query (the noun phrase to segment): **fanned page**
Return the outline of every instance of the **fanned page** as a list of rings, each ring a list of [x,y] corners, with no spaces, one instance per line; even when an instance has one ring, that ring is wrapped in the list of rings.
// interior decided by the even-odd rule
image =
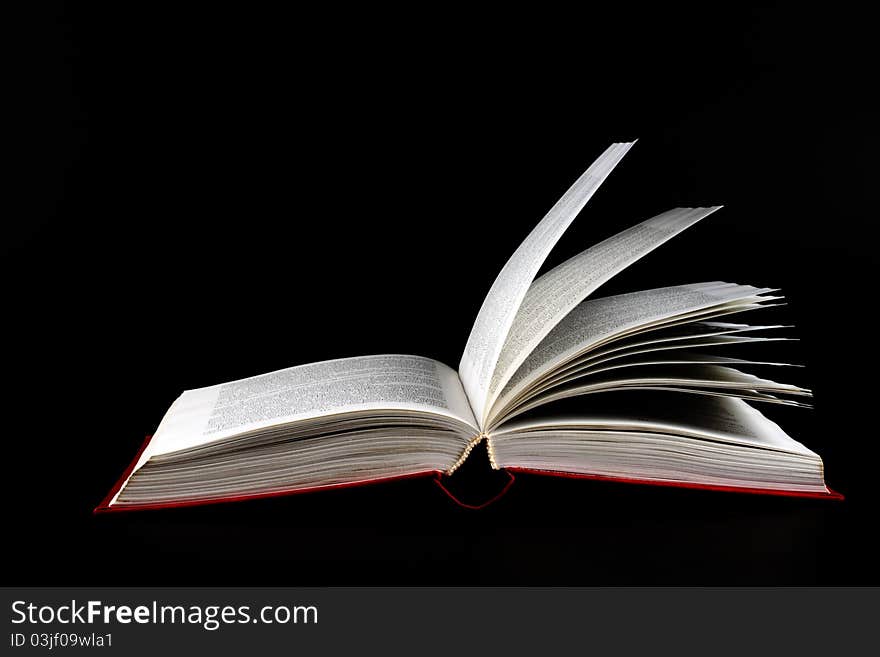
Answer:
[[[459,367],[459,375],[475,416],[479,422],[483,417],[487,402],[490,383],[505,341],[518,310],[535,276],[554,245],[598,188],[632,146],[634,142],[612,144],[570,188],[531,232],[503,267],[482,304],[469,337]]]
[[[808,405],[779,395],[807,397],[811,394],[809,390],[790,384],[781,383],[716,363],[727,362],[711,356],[695,356],[689,361],[682,358],[676,361],[645,362],[601,372],[586,372],[578,382],[560,384],[540,394],[522,401],[505,413],[507,419],[553,402],[568,398],[604,392],[617,392],[627,390],[643,391],[648,390],[677,391],[703,396],[733,397],[755,401],[793,406]],[[760,365],[768,363],[739,360],[743,364]]]
[[[235,440],[245,439],[255,457],[261,448],[269,459],[268,443],[295,436],[303,437],[357,430],[377,449],[392,449],[392,455],[374,455],[378,467],[393,460],[393,452],[404,449],[391,443],[389,426],[403,425],[411,435],[430,430],[436,435],[451,436],[446,454],[433,468],[446,469],[456,461],[478,429],[456,372],[433,359],[406,355],[379,355],[332,360],[304,365],[217,385],[183,392],[167,412],[153,437],[111,503],[115,503],[121,492],[133,498],[136,487],[127,484],[148,461],[167,462],[205,456],[222,457],[222,448]],[[341,471],[332,476],[343,479],[356,466],[342,462],[346,451],[359,451],[351,437],[337,445],[331,440],[326,443],[328,460],[336,456]],[[149,482],[142,485],[144,498],[156,500],[155,485]],[[314,482],[334,481],[325,470]],[[181,493],[189,495],[192,483],[181,484]],[[264,486],[255,467],[254,486]],[[362,463],[357,468],[362,478],[369,478]],[[377,426],[387,428],[382,432],[364,434]],[[203,464],[205,476],[210,474],[207,464]],[[174,500],[177,491],[166,493]],[[405,464],[398,464],[398,469],[406,470]],[[282,454],[271,456],[277,462]],[[242,471],[243,461],[235,467]]]
[[[758,307],[777,298],[766,296],[772,289],[716,282],[666,287],[584,301],[562,319],[527,357],[503,389],[490,413],[490,425],[497,425],[514,405],[530,392],[535,390],[539,382],[586,353],[612,340],[653,329],[710,318]]]
[[[511,326],[492,377],[482,421],[484,425],[493,403],[519,367],[546,336],[570,311],[605,282],[648,253],[719,208],[719,206],[704,208],[676,208],[634,226],[584,251],[537,279],[529,288]]]

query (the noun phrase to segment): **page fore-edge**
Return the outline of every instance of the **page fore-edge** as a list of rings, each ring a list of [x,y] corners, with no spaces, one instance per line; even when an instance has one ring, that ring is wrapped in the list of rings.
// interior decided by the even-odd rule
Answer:
[[[164,502],[141,504],[129,506],[111,506],[110,502],[119,491],[134,469],[141,455],[151,441],[152,436],[147,436],[145,440],[124,472],[105,497],[93,511],[94,514],[113,512],[120,512],[162,509],[205,505],[212,504],[278,497],[324,490],[339,489],[362,486],[370,484],[442,475],[442,471],[435,470],[350,482],[323,485],[289,490],[247,494],[173,502]]]
[[[457,504],[467,509],[480,509],[490,505],[506,494],[514,482],[513,472],[527,474],[648,485],[739,493],[844,500],[843,495],[828,488],[828,493],[822,493],[703,484],[610,476],[513,467],[503,468],[510,476],[510,480],[498,494],[482,504],[474,505],[461,502],[442,484],[443,471],[435,470],[373,479],[288,490],[176,502],[151,503],[134,506],[111,506],[110,502],[119,491],[134,469],[141,455],[153,437],[147,436],[129,465],[105,497],[94,510],[95,514],[101,513],[172,508],[277,497],[326,490],[347,488],[379,483],[433,476],[436,484]]]

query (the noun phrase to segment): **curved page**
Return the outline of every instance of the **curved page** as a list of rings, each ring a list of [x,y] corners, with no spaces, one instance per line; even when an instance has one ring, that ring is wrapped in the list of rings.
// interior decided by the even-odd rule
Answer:
[[[593,345],[611,336],[654,323],[694,313],[698,311],[727,304],[746,304],[767,298],[758,296],[773,290],[720,282],[712,282],[659,288],[586,301],[580,304],[556,325],[529,355],[507,383],[493,406],[495,415],[521,392],[538,380]]]
[[[613,415],[591,414],[587,415],[542,417],[537,419],[512,421],[492,433],[492,444],[498,444],[499,437],[542,431],[588,430],[597,431],[636,431],[707,438],[715,441],[746,445],[807,455],[816,454],[786,434],[779,426],[743,400],[729,397],[702,397],[687,399],[677,399],[675,404],[653,406],[649,409],[631,408],[627,411],[618,411]]]
[[[763,378],[729,367],[712,364],[700,364],[686,365],[682,363],[669,368],[665,373],[648,365],[624,376],[611,374],[589,383],[577,381],[571,384],[554,388],[505,411],[503,422],[540,406],[567,398],[597,393],[638,389],[643,390],[674,390],[699,394],[728,396],[793,406],[809,406],[803,402],[774,396],[779,394],[811,397],[811,392],[804,388]]]
[[[675,208],[621,232],[571,258],[538,279],[530,286],[515,317],[504,344],[490,383],[486,413],[521,364],[555,326],[582,301],[615,275],[684,230],[720,208],[716,206],[703,208]]]
[[[612,144],[570,188],[531,232],[503,267],[482,304],[469,337],[459,367],[459,376],[478,422],[484,415],[490,382],[505,340],[519,308],[535,276],[552,248],[590,198],[635,142]]]

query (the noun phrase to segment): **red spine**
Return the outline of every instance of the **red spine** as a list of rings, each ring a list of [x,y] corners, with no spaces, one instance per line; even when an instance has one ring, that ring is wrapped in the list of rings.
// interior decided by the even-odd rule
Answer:
[[[508,470],[504,470],[510,479],[505,485],[500,492],[488,500],[479,504],[471,504],[463,502],[448,489],[442,482],[440,472],[436,475],[434,481],[441,490],[460,507],[472,510],[478,510],[486,507],[494,503],[506,494],[513,484],[515,480],[514,475]]]

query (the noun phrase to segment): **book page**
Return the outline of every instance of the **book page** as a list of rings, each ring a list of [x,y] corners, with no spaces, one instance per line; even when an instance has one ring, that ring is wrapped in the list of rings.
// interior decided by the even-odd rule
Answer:
[[[605,282],[642,257],[687,228],[717,210],[720,206],[702,208],[675,208],[632,227],[582,252],[534,281],[525,296],[508,333],[491,380],[486,411],[488,411],[516,370],[549,332],[576,306]]]
[[[642,367],[625,368],[622,373],[613,371],[586,381],[578,379],[569,384],[552,388],[532,398],[528,398],[506,409],[503,417],[492,430],[513,417],[551,402],[573,397],[604,392],[630,390],[673,390],[700,395],[728,396],[793,406],[809,406],[807,402],[776,396],[781,394],[799,397],[808,397],[812,395],[808,389],[767,379],[726,366],[714,364],[669,364],[665,368],[648,365]]]
[[[165,453],[191,447],[235,435],[291,422],[346,413],[380,410],[423,412],[444,416],[476,430],[476,424],[455,372],[447,366],[428,358],[403,355],[378,355],[333,360],[303,365],[218,385],[187,391],[172,405],[159,427],[151,444],[154,453]]]
[[[376,413],[377,417],[393,415],[427,414],[438,418],[438,423],[471,435],[479,432],[456,371],[439,362],[425,357],[405,355],[375,355],[332,360],[298,366],[222,384],[186,391],[173,403],[132,472],[132,476],[150,457],[188,449],[242,434],[269,430],[274,427],[336,415]]]
[[[574,473],[628,480],[687,483],[699,485],[829,494],[824,482],[822,461],[817,454],[790,437],[776,424],[742,400],[723,397],[689,397],[675,393],[655,393],[650,399],[642,398],[647,407],[621,405],[616,412],[600,412],[514,422],[499,431],[492,431],[488,438],[492,467]]]
[[[469,337],[459,367],[459,374],[471,406],[478,421],[482,418],[486,404],[490,381],[508,332],[521,303],[532,281],[552,248],[590,198],[634,143],[613,143],[570,188],[531,232],[503,267],[482,304]]]
[[[559,322],[527,357],[511,378],[499,396],[492,410],[496,414],[511,400],[535,381],[595,344],[615,335],[654,323],[726,304],[753,304],[770,298],[759,296],[773,290],[719,282],[667,287],[619,295],[582,302]]]
[[[646,341],[623,347],[615,347],[617,341],[611,342],[612,348],[598,349],[594,352],[589,352],[583,359],[575,359],[528,389],[525,394],[530,396],[551,387],[571,380],[589,372],[598,365],[617,362],[637,356],[655,353],[674,353],[680,350],[704,347],[727,346],[789,340],[789,338],[724,335],[718,335],[688,339],[670,339],[654,341]]]
[[[782,450],[814,456],[812,451],[790,437],[775,423],[741,399],[729,397],[692,397],[676,396],[666,405],[656,404],[647,409],[632,406],[626,410],[616,409],[613,416],[594,413],[583,415],[562,415],[525,420],[513,420],[492,433],[492,438],[540,431],[593,430],[642,431],[656,433],[710,438],[714,440]]]

